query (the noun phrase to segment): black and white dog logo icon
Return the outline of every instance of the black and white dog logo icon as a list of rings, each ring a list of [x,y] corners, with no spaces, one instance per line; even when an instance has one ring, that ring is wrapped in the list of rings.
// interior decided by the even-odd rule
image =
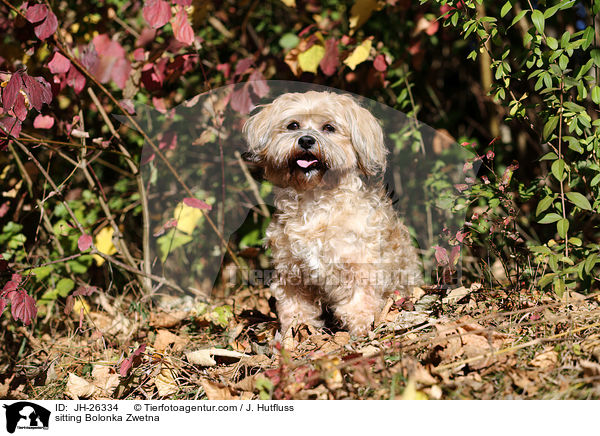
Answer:
[[[8,433],[14,433],[16,428],[23,429],[48,429],[50,415],[50,411],[41,406],[30,402],[24,401],[2,406],[6,409],[6,426]]]

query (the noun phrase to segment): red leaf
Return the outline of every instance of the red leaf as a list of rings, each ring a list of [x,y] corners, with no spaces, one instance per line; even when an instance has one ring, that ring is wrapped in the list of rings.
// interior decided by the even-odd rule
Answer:
[[[3,312],[6,307],[7,303],[7,300],[0,298],[0,314],[1,316]]]
[[[76,291],[74,291],[72,295],[75,296],[90,296],[94,293],[98,291],[98,288],[94,286],[83,286],[83,285],[78,287]]]
[[[52,59],[49,63],[48,66],[50,70],[53,74],[62,73],[66,73],[71,66],[70,60],[57,51],[55,53]]]
[[[321,69],[325,75],[329,76],[335,73],[339,65],[339,58],[338,41],[332,38],[325,42],[325,53],[319,64]]]
[[[435,257],[437,261],[440,266],[448,265],[449,263],[449,259],[447,251],[445,248],[438,246],[434,246],[435,252]]]
[[[15,115],[20,121],[24,121],[27,115],[27,108],[25,104],[25,98],[22,93],[18,93],[16,101],[13,107],[13,111]]]
[[[121,58],[116,61],[112,69],[111,73],[111,77],[116,84],[119,88],[124,89],[128,78],[130,74],[131,70],[131,66],[129,61],[125,58]]]
[[[192,4],[192,0],[173,0],[174,3],[183,6],[190,6]]]
[[[29,325],[31,321],[37,314],[37,308],[34,299],[28,295],[25,291],[18,291],[11,294],[11,311],[12,315],[15,320],[21,320],[25,325]]]
[[[50,11],[48,14],[46,19],[39,25],[35,27],[34,31],[36,35],[39,39],[44,40],[53,35],[56,31],[58,27],[58,23],[56,15]]]
[[[147,22],[154,28],[159,28],[163,26],[170,20],[171,16],[171,8],[169,3],[163,0],[147,0],[143,8],[143,15]]]
[[[141,354],[146,350],[146,344],[142,344],[132,355],[125,359],[123,361],[120,366],[119,372],[122,377],[126,377],[133,366],[138,366],[141,361]]]
[[[234,75],[241,75],[247,72],[247,70],[251,67],[254,62],[254,58],[253,57],[249,57],[241,60],[236,64],[236,69],[235,67]]]
[[[17,95],[22,85],[21,73],[16,71],[11,77],[8,83],[4,89],[2,93],[2,105],[4,110],[7,111],[11,109],[14,104],[16,100]]]
[[[45,19],[48,15],[48,9],[46,5],[42,4],[37,4],[28,8],[26,12],[26,19],[32,23],[36,23]]]
[[[76,93],[80,93],[83,89],[85,85],[86,81],[86,77],[75,68],[74,67],[69,70],[66,78],[66,82],[68,85],[73,87]]]
[[[255,94],[260,98],[261,98],[267,95],[269,91],[269,86],[268,86],[264,77],[260,71],[256,70],[249,77],[250,84]]]
[[[438,20],[435,20],[431,21],[428,27],[425,31],[429,36],[433,35],[438,31],[439,27],[439,22]]]
[[[177,142],[177,136],[176,132],[172,131],[168,131],[163,134],[158,144],[160,150],[161,149],[168,148],[168,150],[172,150],[176,148]]]
[[[51,116],[38,114],[34,120],[33,124],[34,128],[45,129],[50,129],[54,124],[54,118]]]
[[[37,110],[40,111],[44,103],[49,104],[52,99],[52,93],[50,84],[46,80],[41,77],[32,77],[24,73],[22,78],[24,85],[24,89],[29,99],[30,104]]]
[[[451,265],[456,265],[457,262],[459,258],[460,254],[461,247],[458,245],[453,247],[450,254],[449,259]]]
[[[209,205],[201,200],[200,199],[187,197],[188,198],[184,198],[183,203],[188,206],[191,207],[198,209],[205,210],[211,210],[212,206]]]
[[[247,84],[246,84],[232,93],[231,98],[231,107],[235,110],[242,114],[246,114],[250,112],[253,107],[253,104],[251,100]]]
[[[0,127],[4,130],[10,135],[18,139],[21,129],[21,123],[18,119],[8,116],[0,119]]]
[[[177,13],[174,20],[172,24],[174,35],[176,39],[184,44],[189,45],[193,44],[194,38],[194,33],[192,28],[188,20],[187,14],[182,7]]]
[[[378,54],[374,60],[373,65],[376,70],[381,72],[385,72],[387,69],[387,64],[385,60],[385,56],[382,54]]]
[[[91,247],[92,245],[93,240],[91,236],[86,234],[82,234],[78,239],[78,247],[81,252],[85,251]]]
[[[9,204],[11,204],[7,201],[0,205],[0,218],[3,218],[9,210]],[[6,263],[7,266],[8,263],[0,257],[0,271],[3,271],[7,269],[3,267]]]

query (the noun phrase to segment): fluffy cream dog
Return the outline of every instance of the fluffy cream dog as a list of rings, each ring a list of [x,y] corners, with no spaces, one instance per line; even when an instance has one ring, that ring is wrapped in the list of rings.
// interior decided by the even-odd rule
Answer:
[[[311,91],[304,93],[283,94],[246,121],[244,131],[249,149],[245,156],[264,170],[265,178],[277,186],[275,197],[276,213],[267,230],[268,244],[271,248],[276,275],[270,287],[277,301],[277,308],[283,334],[292,326],[301,323],[322,327],[322,309],[326,304],[351,334],[362,335],[369,331],[388,293],[421,283],[420,262],[406,227],[400,222],[379,178],[371,184],[367,178],[382,173],[386,166],[386,151],[382,128],[372,114],[349,95]]]

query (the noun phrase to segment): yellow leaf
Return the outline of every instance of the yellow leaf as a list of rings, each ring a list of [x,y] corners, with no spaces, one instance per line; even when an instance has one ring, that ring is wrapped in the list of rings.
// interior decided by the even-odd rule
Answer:
[[[83,297],[78,297],[75,301],[73,305],[72,312],[70,312],[78,317],[83,308],[84,312],[89,313],[91,309],[90,305],[85,300]],[[98,257],[104,261],[99,255]]]
[[[361,45],[355,48],[354,51],[342,62],[345,64],[352,70],[354,70],[358,64],[363,62],[369,58],[370,50],[373,42],[369,39],[364,41]]]
[[[174,368],[171,360],[169,356],[166,356],[161,364],[161,371],[159,375],[154,378],[154,383],[157,388],[159,397],[163,397],[168,396],[174,394],[178,392],[178,385],[176,379],[178,376],[178,371]]]
[[[112,238],[114,233],[114,229],[110,226],[106,226],[96,235],[95,240],[95,245],[98,251],[104,254],[109,255],[115,254],[117,250],[112,241]],[[95,254],[93,256],[98,266],[101,266],[105,260],[99,255]]]
[[[369,18],[374,10],[379,10],[380,8],[377,0],[356,0],[350,11],[350,16],[349,21],[350,29],[356,29],[362,26]]]
[[[188,206],[180,202],[175,209],[174,213],[174,217],[177,221],[177,229],[187,234],[191,234],[197,225],[199,220],[203,216],[202,211],[196,208]]]
[[[422,392],[417,390],[415,380],[411,377],[408,381],[405,389],[400,398],[402,400],[428,400],[427,395]]]
[[[298,59],[299,65],[303,71],[307,72],[316,73],[320,62],[325,54],[325,49],[323,46],[315,44],[308,49],[304,52],[298,55]]]
[[[294,0],[281,0],[285,5],[289,7],[294,8],[296,7],[296,1]]]

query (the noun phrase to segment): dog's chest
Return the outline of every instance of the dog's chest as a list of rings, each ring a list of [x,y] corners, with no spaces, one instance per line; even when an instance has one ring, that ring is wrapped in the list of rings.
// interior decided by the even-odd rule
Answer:
[[[277,200],[278,213],[266,232],[276,263],[286,263],[290,261],[304,268],[314,271],[329,271],[333,265],[364,260],[366,254],[372,251],[370,245],[379,240],[377,221],[377,212],[360,193],[339,193],[335,195],[318,195],[296,198],[283,197]]]

